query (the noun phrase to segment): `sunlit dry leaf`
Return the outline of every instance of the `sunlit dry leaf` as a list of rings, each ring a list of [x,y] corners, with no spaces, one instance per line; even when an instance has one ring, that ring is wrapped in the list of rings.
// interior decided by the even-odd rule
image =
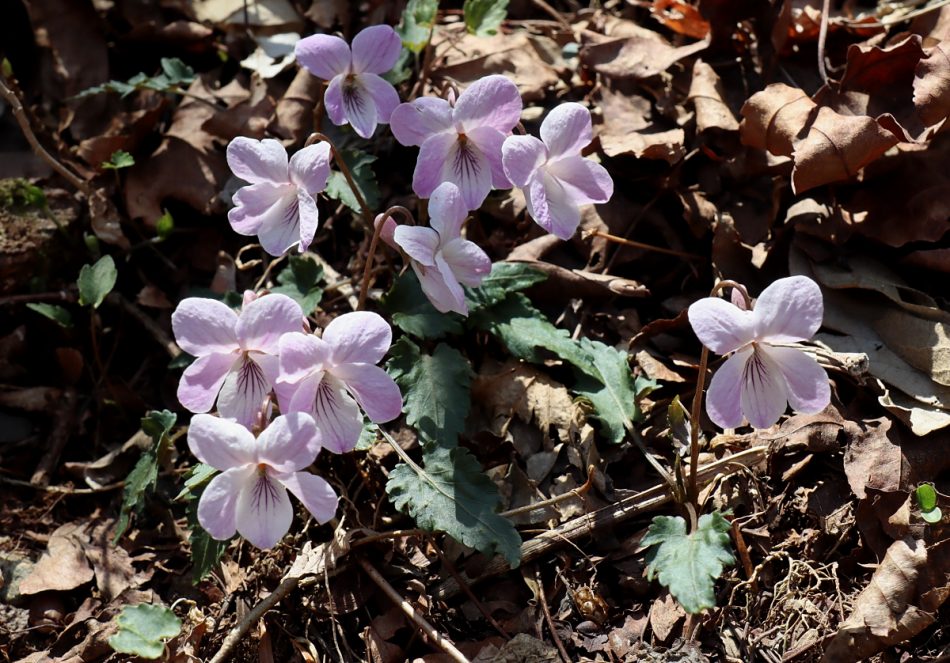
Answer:
[[[920,59],[916,69],[916,75],[913,85],[913,100],[920,118],[926,126],[939,129],[950,115],[950,45],[946,41],[938,44],[932,48],[925,58]]]
[[[735,131],[739,129],[739,125],[732,112],[723,100],[723,92],[720,80],[713,68],[701,60],[697,60],[694,65],[693,76],[688,96],[696,111],[697,130],[701,132],[711,129],[720,129],[724,131]]]
[[[29,575],[20,582],[20,593],[26,595],[37,594],[44,591],[66,591],[74,589],[92,580],[95,573],[86,558],[81,541],[75,537],[82,527],[74,523],[68,523],[57,528],[50,537],[46,550]]]
[[[666,128],[662,125],[654,124],[652,117],[652,104],[645,98],[611,91],[605,87],[601,89],[600,105],[604,120],[603,124],[596,128],[602,149],[607,156],[616,156],[628,153],[640,158],[661,159],[673,164],[685,155],[685,133],[681,127]]]
[[[814,121],[809,127],[805,136],[795,142],[793,156],[795,163],[792,175],[793,190],[798,193],[819,185],[852,178],[865,166],[897,143],[897,138],[869,117],[852,117],[841,115],[826,107],[820,107]]]
[[[704,50],[709,44],[707,39],[683,46],[673,46],[657,35],[656,39],[639,36],[619,40],[587,45],[581,50],[580,57],[582,64],[607,77],[619,79],[632,79],[639,80],[649,78],[665,71],[676,62]]]
[[[703,18],[696,6],[682,0],[654,0],[651,10],[654,17],[666,27],[679,34],[698,39],[704,39],[710,31],[710,23]]]
[[[865,660],[889,646],[906,641],[934,622],[937,611],[950,593],[950,548],[946,541],[928,550],[922,541],[905,538],[892,544],[868,585],[855,600],[853,610],[825,651],[823,663],[847,663]]]
[[[741,109],[742,121],[740,127],[740,136],[743,143],[752,147],[768,150],[772,154],[782,156],[792,156],[795,138],[814,115],[816,105],[803,90],[779,83],[768,86],[748,99]]]

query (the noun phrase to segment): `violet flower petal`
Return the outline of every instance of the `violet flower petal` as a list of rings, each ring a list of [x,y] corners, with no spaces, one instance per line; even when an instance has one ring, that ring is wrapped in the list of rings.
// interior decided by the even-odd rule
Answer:
[[[318,34],[301,39],[295,46],[295,54],[297,61],[313,75],[324,80],[329,80],[339,75],[344,75],[348,73],[351,65],[351,53],[349,45],[342,39],[331,35]]]
[[[317,390],[313,411],[314,419],[322,435],[324,448],[334,453],[347,453],[355,447],[361,433],[363,418],[357,403],[345,389],[342,383],[329,375],[325,375]]]
[[[234,536],[236,529],[236,509],[237,499],[243,487],[253,475],[254,471],[252,467],[242,466],[230,469],[212,478],[202,493],[199,502],[197,512],[198,521],[211,537],[217,540],[226,540]]]
[[[515,187],[526,187],[537,171],[547,160],[547,150],[543,143],[535,137],[527,135],[521,136],[516,135],[507,137],[502,146],[502,157],[503,165],[506,175]]]
[[[744,419],[741,402],[741,395],[745,366],[752,352],[750,347],[731,355],[719,368],[710,381],[706,396],[706,407],[708,415],[713,422],[722,428],[736,428],[743,424]]]
[[[443,173],[451,154],[458,144],[458,136],[453,131],[431,135],[421,146],[414,171],[412,186],[417,196],[421,198],[428,198],[439,184],[447,180]]]
[[[581,205],[591,203],[605,203],[612,197],[614,187],[612,178],[603,166],[591,160],[578,156],[573,156],[549,162],[547,166],[547,173],[559,180],[574,205]]]
[[[394,229],[393,240],[409,257],[425,266],[433,266],[435,261],[435,252],[439,249],[440,236],[434,229],[420,226],[409,226],[399,225]]]
[[[454,279],[450,268],[445,275],[436,266],[424,267],[413,261],[411,265],[417,276],[424,294],[433,306],[441,313],[454,312],[467,316],[468,310],[464,298],[459,302],[454,292],[446,283],[446,278]]]
[[[466,134],[468,139],[481,151],[488,163],[491,173],[492,188],[503,189],[511,188],[512,184],[505,173],[502,156],[502,147],[506,137],[505,134],[491,127],[485,126],[473,128]]]
[[[347,121],[361,138],[371,138],[376,129],[378,117],[376,104],[371,93],[366,86],[362,76],[356,76],[351,80],[342,82],[342,90],[343,108]]]
[[[319,210],[316,201],[312,195],[301,189],[297,191],[299,223],[299,241],[298,250],[301,254],[308,249],[314,238],[319,225]]]
[[[525,192],[529,213],[539,226],[563,240],[570,239],[576,231],[580,221],[580,211],[558,180],[549,175],[542,168],[530,182]]]
[[[411,102],[400,104],[393,112],[389,120],[391,129],[397,141],[404,146],[421,146],[432,136],[440,133],[451,132],[455,135],[451,106],[446,100],[435,97],[421,97]]]
[[[373,74],[382,74],[388,72],[395,64],[401,51],[402,43],[400,38],[393,28],[387,25],[374,25],[361,30],[354,38],[352,42],[352,72],[358,74],[368,73]]]
[[[295,472],[274,475],[276,479],[295,495],[318,523],[323,524],[328,522],[335,516],[338,506],[339,498],[331,486],[322,478],[307,472]]]
[[[717,354],[729,354],[755,340],[754,320],[751,313],[737,308],[729,302],[717,297],[706,297],[695,302],[688,308],[688,320],[701,343]]]
[[[245,137],[236,137],[229,144],[226,151],[227,162],[234,175],[252,184],[264,183],[279,184],[286,182],[288,165],[287,152],[280,142],[274,139],[264,139],[260,141]]]
[[[460,283],[469,287],[478,287],[482,281],[491,271],[491,260],[483,250],[476,243],[456,237],[442,247],[442,256],[454,275]]]
[[[307,412],[290,412],[275,418],[257,438],[257,448],[258,462],[266,463],[277,472],[293,472],[303,470],[314,462],[322,446],[322,442],[314,420]]]
[[[441,181],[448,181],[457,185],[460,190],[465,206],[471,211],[479,208],[492,188],[492,170],[489,160],[473,141],[459,139],[450,146],[443,167]],[[423,154],[420,150],[420,161]]]
[[[453,112],[454,121],[461,124],[463,132],[467,132],[476,127],[489,126],[503,133],[509,133],[519,121],[523,106],[521,96],[516,85],[504,75],[489,75],[477,80],[463,91],[456,102]]]
[[[358,76],[363,87],[372,99],[376,107],[377,119],[379,123],[389,123],[393,112],[400,103],[400,99],[396,90],[388,81],[373,73],[365,73]]]
[[[279,341],[284,334],[302,330],[304,314],[299,304],[286,295],[275,293],[260,297],[249,303],[242,311],[235,328],[242,349],[246,351],[253,350],[276,355],[279,351]]]
[[[243,187],[236,192],[232,199],[235,206],[228,213],[228,220],[233,230],[239,234],[247,236],[252,236],[258,233],[262,226],[268,225],[284,217],[294,187],[287,184],[260,183]]]
[[[226,378],[234,366],[240,359],[236,353],[216,353],[199,357],[186,368],[181,377],[177,391],[177,397],[184,408],[195,413],[202,413],[210,411]]]
[[[181,301],[171,316],[172,328],[177,344],[186,352],[197,357],[217,353],[227,353],[237,350],[239,346],[235,329],[238,317],[234,311],[222,302],[208,298],[191,297]]]
[[[753,312],[757,337],[764,342],[781,343],[808,340],[816,333],[821,324],[823,316],[823,301],[820,287],[810,278],[803,276],[792,276],[776,280],[762,291],[755,304]]]
[[[460,236],[462,226],[468,215],[468,210],[462,198],[460,190],[454,183],[444,182],[433,191],[428,202],[428,211],[430,218],[430,225],[438,234],[438,242],[443,244]]]
[[[787,384],[779,364],[760,348],[754,348],[745,365],[742,378],[740,401],[742,410],[751,425],[756,428],[768,428],[775,424],[787,408],[788,398]]]
[[[280,372],[279,383],[295,384],[317,371],[323,370],[329,363],[334,349],[326,341],[312,334],[307,334],[300,332],[283,334],[279,341]]]
[[[238,364],[227,375],[221,387],[217,401],[218,412],[223,418],[232,419],[249,429],[254,425],[263,408],[265,399],[272,388],[261,366],[248,355],[244,355]]]
[[[292,522],[293,514],[292,506],[286,490],[282,484],[269,474],[268,470],[256,470],[246,479],[238,495],[235,511],[235,523],[238,532],[251,543],[260,549],[269,549],[278,543],[288,531]]]
[[[330,119],[335,125],[340,126],[347,123],[346,110],[344,104],[343,84],[344,76],[339,74],[331,79],[324,94],[324,106]]]
[[[830,402],[830,388],[826,372],[818,363],[815,358],[798,349],[768,346],[762,346],[759,351],[766,353],[780,368],[788,388],[788,400],[793,409],[804,414],[814,414],[823,410]]]
[[[336,366],[332,372],[334,377],[340,380],[354,397],[371,421],[378,423],[388,422],[398,417],[402,410],[402,398],[399,388],[391,377],[382,369],[372,364],[360,363],[349,363]]]
[[[392,331],[390,326],[379,314],[365,311],[347,313],[339,316],[329,323],[325,329],[322,338],[332,349],[332,359],[335,364],[352,363],[356,362],[374,364],[378,363],[389,350],[392,340]]]
[[[543,120],[540,129],[540,136],[547,148],[551,161],[567,156],[579,156],[582,149],[591,143],[593,136],[590,112],[587,108],[577,103],[567,102],[555,107]]]
[[[290,158],[289,167],[290,179],[294,184],[312,195],[316,195],[325,189],[330,172],[331,148],[329,143],[321,141],[300,149]]]
[[[187,436],[189,449],[199,460],[219,470],[224,471],[254,463],[256,459],[255,438],[248,429],[234,422],[225,420],[208,414],[198,414],[191,418]]]

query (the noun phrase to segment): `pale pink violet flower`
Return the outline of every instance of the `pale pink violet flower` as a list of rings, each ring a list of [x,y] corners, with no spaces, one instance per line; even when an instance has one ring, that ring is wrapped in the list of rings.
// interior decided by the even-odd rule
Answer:
[[[312,75],[330,81],[323,99],[327,113],[333,123],[339,125],[350,124],[359,136],[370,139],[379,123],[388,123],[393,110],[399,105],[399,97],[393,86],[378,75],[389,71],[395,65],[401,50],[401,39],[389,25],[377,25],[365,28],[354,37],[351,49],[344,40],[336,36],[319,34],[302,39],[295,47],[296,58]]]
[[[411,259],[410,264],[418,277],[423,291],[435,308],[441,312],[453,311],[467,316],[468,310],[462,285],[477,287],[491,270],[491,260],[478,245],[461,237],[462,225],[468,214],[458,187],[447,181],[433,191],[428,206],[431,227],[401,225],[396,227],[393,234],[393,240]]]
[[[287,152],[279,141],[272,139],[256,140],[237,136],[227,147],[227,160],[233,174],[251,184],[236,191],[233,197],[234,206],[227,215],[234,232],[248,236],[257,235],[261,245],[267,253],[277,257],[297,245],[299,252],[304,252],[313,240],[318,226],[319,218],[316,196],[325,189],[330,172],[330,145],[325,142],[319,142],[299,150],[288,160]]]
[[[804,276],[792,276],[775,281],[762,292],[751,311],[745,310],[719,297],[703,298],[688,308],[689,321],[699,340],[714,353],[731,355],[712,377],[707,394],[707,413],[713,422],[723,428],[737,428],[746,419],[754,428],[768,428],[776,423],[789,404],[798,412],[813,414],[822,411],[830,402],[830,388],[826,374],[813,357],[799,349],[778,345],[809,340],[822,324],[823,302],[820,289],[814,281]]]
[[[199,414],[192,418],[188,431],[188,445],[194,455],[201,461],[220,471],[209,483],[200,497],[197,513],[199,523],[214,539],[227,540],[238,532],[253,545],[263,549],[271,548],[288,532],[294,513],[287,491],[293,493],[320,524],[328,522],[336,513],[338,498],[332,487],[323,479],[304,470],[314,462],[322,446],[319,433],[313,420],[308,414],[296,412],[277,417],[257,438],[245,427],[237,423],[206,414]]]
[[[513,185],[522,189],[526,199],[529,214],[543,229],[567,241],[576,231],[581,219],[579,206],[587,204],[608,202],[613,193],[613,181],[603,166],[581,156],[581,150],[590,143],[593,137],[590,111],[578,103],[569,102],[560,105],[551,111],[543,121],[540,128],[541,141],[532,136],[510,136],[505,141],[502,148],[504,170]]]
[[[490,75],[477,80],[464,90],[453,105],[441,98],[423,97],[397,107],[391,116],[391,131],[402,145],[420,147],[413,178],[413,190],[419,197],[426,198],[443,182],[453,182],[460,190],[467,210],[478,209],[492,188],[507,188],[511,186],[502,166],[501,148],[505,138],[518,123],[522,109],[522,99],[515,84],[503,75]]]
[[[279,294],[270,294],[256,298],[247,294],[240,315],[220,301],[206,298],[185,298],[172,315],[172,328],[178,344],[184,351],[196,357],[195,361],[185,369],[178,386],[178,398],[185,408],[194,413],[209,412],[217,400],[218,413],[223,417],[234,420],[247,427],[254,425],[272,389],[279,371],[278,342],[282,334],[304,330],[304,316],[301,307],[289,297]]]
[[[402,398],[399,388],[390,376],[376,365],[388,351],[392,340],[391,328],[380,315],[370,312],[352,312],[337,317],[327,325],[321,338],[312,334],[288,333],[279,340],[280,374],[275,388],[283,412],[301,411],[311,413],[322,435],[324,448],[336,453],[344,453],[354,448],[360,436],[363,419],[360,407],[373,422],[381,423],[397,418],[402,410]]]

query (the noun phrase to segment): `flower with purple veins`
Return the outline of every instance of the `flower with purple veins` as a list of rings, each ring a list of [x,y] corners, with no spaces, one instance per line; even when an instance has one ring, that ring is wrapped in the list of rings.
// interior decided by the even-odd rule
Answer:
[[[376,365],[388,351],[392,340],[391,328],[380,315],[370,312],[352,312],[337,317],[327,325],[321,338],[312,334],[288,333],[279,340],[280,374],[275,388],[282,411],[311,412],[322,435],[324,447],[335,453],[343,453],[354,449],[361,433],[363,418],[361,408],[373,422],[381,423],[397,418],[402,410],[402,398],[399,388],[390,376]]]
[[[238,190],[233,197],[234,206],[227,215],[234,232],[248,236],[257,235],[261,245],[270,255],[279,256],[296,244],[302,253],[308,248],[315,235],[319,220],[319,214],[315,196],[325,189],[330,172],[330,145],[324,142],[316,143],[300,150],[288,160],[286,149],[275,139],[256,140],[237,136],[227,147],[227,160],[233,174],[251,184]]]
[[[420,150],[413,177],[413,190],[419,197],[426,198],[443,182],[453,182],[461,191],[467,210],[478,209],[492,188],[507,188],[511,186],[502,166],[501,148],[505,138],[518,123],[522,109],[521,95],[514,83],[503,75],[490,75],[477,80],[460,94],[454,105],[442,98],[424,97],[397,106],[391,117],[391,130],[398,141],[405,146],[419,146]]]
[[[411,265],[418,277],[423,291],[439,312],[453,311],[467,316],[468,310],[462,285],[477,287],[491,270],[491,260],[478,245],[461,237],[462,225],[468,214],[457,186],[446,181],[433,191],[428,206],[431,227],[409,226],[401,225],[395,228],[392,239],[411,259]]]
[[[227,540],[238,532],[255,546],[264,549],[272,548],[289,531],[294,512],[287,491],[293,493],[320,524],[328,522],[336,513],[338,498],[332,487],[323,479],[304,470],[314,462],[322,446],[318,430],[309,414],[296,412],[277,417],[256,439],[250,431],[238,423],[201,413],[193,417],[188,430],[188,445],[194,455],[201,461],[220,471],[209,483],[200,497],[197,513],[199,523],[214,539]]]
[[[544,229],[562,239],[567,240],[575,233],[580,221],[580,205],[608,202],[613,192],[613,181],[603,166],[581,156],[581,150],[591,142],[593,134],[589,109],[579,104],[571,102],[559,105],[547,115],[540,127],[541,140],[529,135],[507,137],[502,148],[504,172],[512,183],[524,191],[529,214]]]
[[[823,302],[820,289],[814,281],[804,276],[793,276],[775,281],[762,292],[751,312],[718,297],[708,297],[693,303],[688,310],[689,321],[699,340],[713,352],[731,355],[712,377],[707,394],[707,412],[711,420],[722,428],[736,428],[746,419],[754,428],[768,428],[776,423],[789,404],[797,411],[808,414],[820,412],[830,403],[830,389],[826,374],[814,358],[799,349],[778,345],[809,340],[820,327],[823,315]]]
[[[365,28],[354,37],[352,48],[342,39],[336,36],[319,34],[302,39],[295,47],[296,59],[314,76],[330,81],[324,96],[324,103],[330,120],[338,126],[349,123],[361,138],[371,138],[378,123],[388,123],[393,110],[399,105],[399,97],[394,87],[379,75],[388,71],[395,65],[401,50],[401,39],[389,25],[378,25]]]
[[[255,424],[278,375],[278,342],[283,334],[301,331],[304,327],[304,316],[301,307],[289,297],[279,294],[270,294],[252,300],[246,295],[240,315],[220,301],[206,298],[185,298],[172,315],[172,327],[178,345],[197,359],[183,372],[178,389],[178,397],[183,406],[191,412],[204,413],[212,409],[216,400],[219,414],[249,428]]]

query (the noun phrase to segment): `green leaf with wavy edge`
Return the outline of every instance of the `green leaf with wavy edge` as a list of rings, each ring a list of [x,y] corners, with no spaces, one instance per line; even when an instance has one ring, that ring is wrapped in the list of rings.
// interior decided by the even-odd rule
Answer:
[[[280,284],[270,289],[272,293],[284,294],[297,302],[303,310],[305,315],[311,315],[319,304],[323,295],[323,289],[319,284],[323,282],[324,275],[322,266],[307,256],[290,256],[288,265],[277,275],[276,280]]]
[[[171,609],[161,605],[139,604],[132,606],[125,606],[117,617],[118,632],[109,638],[108,643],[116,652],[135,655],[148,659],[157,659],[164,653],[166,640],[177,636],[181,630],[181,622]]]
[[[126,531],[131,521],[132,513],[141,513],[148,495],[156,489],[158,474],[159,460],[169,442],[168,434],[176,421],[178,415],[166,410],[149,412],[141,420],[142,430],[152,438],[153,446],[143,453],[125,480],[122,503],[114,537],[114,542],[118,541]]]
[[[478,36],[490,36],[496,34],[501,24],[506,19],[509,0],[465,0],[463,7],[464,22],[469,33]]]
[[[431,303],[425,295],[415,273],[410,270],[397,277],[391,288],[382,298],[381,305],[389,314],[393,324],[406,333],[421,339],[439,339],[451,334],[459,334],[463,331],[462,317],[455,313],[440,313]]]
[[[473,373],[470,364],[460,352],[443,343],[439,344],[431,355],[422,354],[416,345],[406,337],[401,337],[391,348],[387,370],[402,390],[407,423],[418,431],[423,448],[428,450],[435,447],[450,448],[457,446],[459,434],[463,431],[470,407],[470,386]]]
[[[438,0],[409,0],[402,14],[401,20],[396,30],[400,37],[405,48],[414,53],[422,52],[429,40],[429,36],[436,19],[438,7]]]
[[[524,290],[535,284],[548,279],[546,274],[524,263],[500,261],[493,264],[490,272],[477,288],[465,288],[466,299],[470,312],[481,310],[495,305],[502,301],[511,294]]]
[[[101,168],[116,170],[129,167],[135,164],[134,157],[126,151],[122,150],[117,150],[111,154],[110,160],[101,162]]]
[[[341,148],[340,152],[351,173],[355,184],[370,209],[378,208],[380,200],[380,192],[376,176],[372,166],[377,157],[363,150],[347,148]],[[338,171],[331,171],[325,192],[328,197],[341,202],[351,209],[357,215],[362,213],[359,203],[342,172]]]
[[[724,565],[731,565],[735,563],[729,535],[730,524],[718,511],[700,516],[696,532],[686,534],[686,521],[682,517],[655,516],[640,545],[651,548],[647,556],[647,577],[651,580],[656,576],[688,613],[694,614],[715,606],[714,584],[723,572]]]
[[[57,305],[41,302],[31,302],[26,304],[27,308],[55,322],[63,328],[67,328],[72,327],[72,320],[71,313],[63,307]]]
[[[485,474],[479,462],[463,446],[452,449],[439,448],[422,454],[423,465],[402,463],[396,466],[390,474],[386,489],[395,507],[410,514],[420,528],[432,531],[442,531],[458,541],[487,555],[497,552],[503,555],[513,568],[520,564],[521,538],[511,521],[497,513],[499,498],[496,486]]]
[[[117,278],[117,272],[113,258],[109,255],[105,255],[92,265],[87,264],[82,267],[77,282],[79,293],[79,303],[84,306],[99,307],[106,296],[114,288]]]
[[[146,89],[164,92],[181,93],[183,88],[187,87],[195,80],[195,71],[189,66],[178,58],[162,58],[160,62],[162,72],[154,76],[148,76],[144,73],[140,73],[125,81],[112,80],[97,86],[89,88],[74,96],[74,100],[105,92],[117,93],[124,97],[138,90]]]

